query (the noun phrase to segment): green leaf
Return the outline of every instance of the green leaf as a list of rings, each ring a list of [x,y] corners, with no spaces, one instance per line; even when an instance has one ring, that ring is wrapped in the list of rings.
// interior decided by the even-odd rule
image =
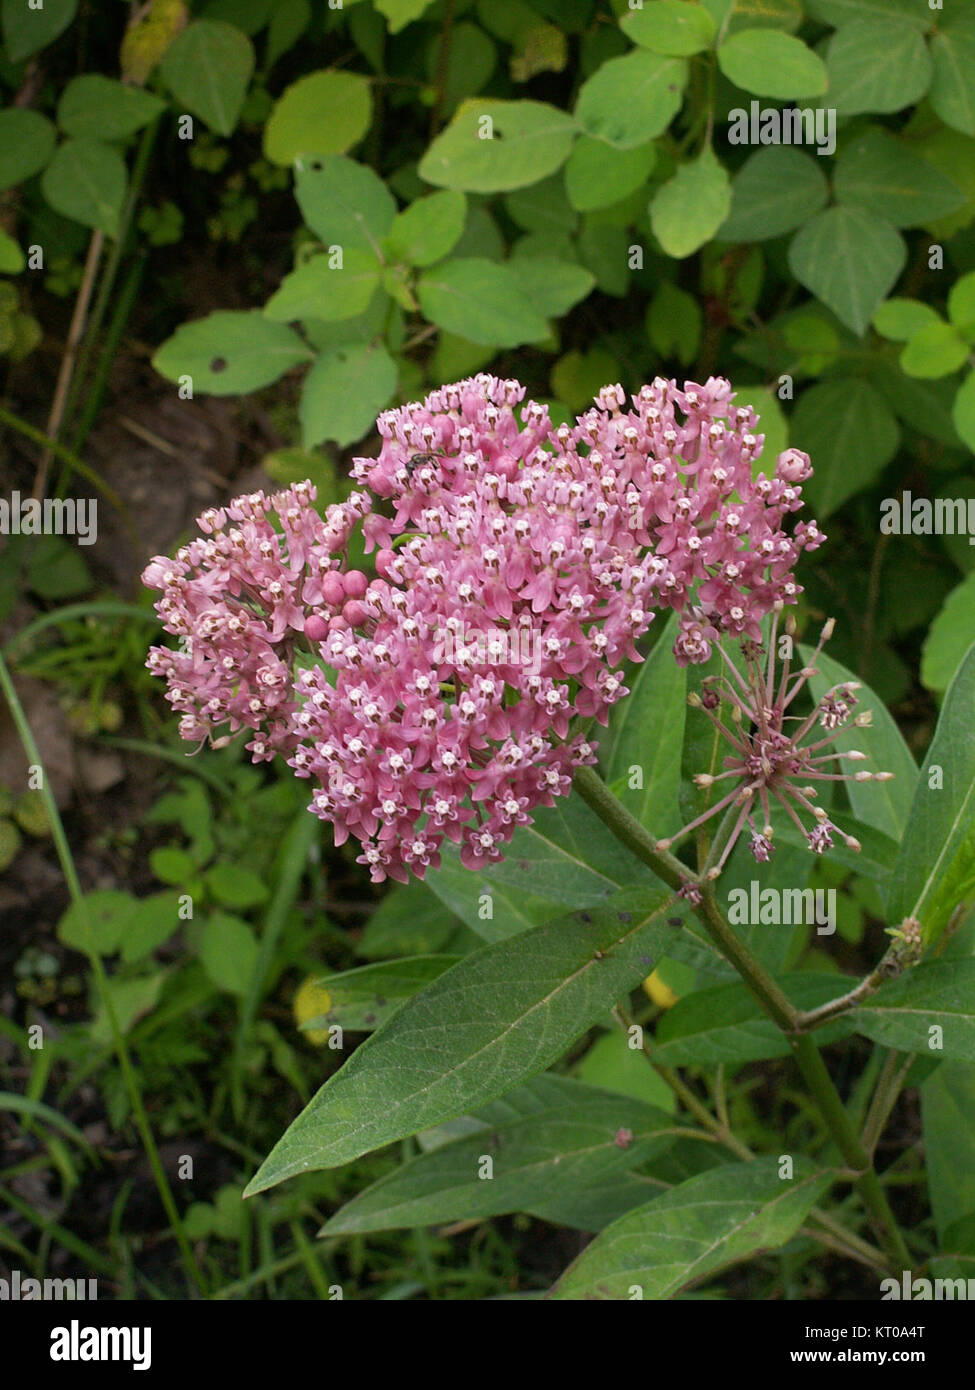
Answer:
[[[930,103],[937,115],[950,127],[975,137],[975,23],[971,14],[947,12],[944,17],[938,16],[937,31],[930,40],[934,74],[930,90]]]
[[[648,309],[646,319],[648,337],[655,350],[663,357],[675,356],[685,367],[695,360],[700,345],[703,326],[703,313],[696,297],[665,280],[661,280]]]
[[[686,711],[686,672],[675,663],[672,651],[677,632],[677,618],[671,615],[650,654],[631,683],[630,695],[611,710],[608,738],[602,741],[603,776],[619,799],[641,824],[661,839],[681,827],[681,818],[678,800],[681,767],[673,752],[682,746]],[[631,790],[628,785],[631,767],[640,768],[642,788]]]
[[[826,205],[829,196],[828,183],[817,158],[793,148],[769,147],[755,152],[743,165],[732,182],[732,198],[729,216],[717,232],[718,239],[733,242],[750,242],[771,239],[801,226]]]
[[[829,103],[841,117],[865,112],[891,113],[913,104],[923,97],[931,83],[933,66],[922,32],[908,24],[890,23],[886,15],[872,19],[855,19],[842,25],[833,36],[827,49],[826,64],[829,81]]]
[[[810,678],[809,687],[813,699],[820,700],[829,689],[844,683],[860,684],[857,712],[871,710],[873,723],[865,729],[851,727],[850,733],[838,739],[835,746],[838,750],[856,749],[866,753],[869,761],[865,764],[843,763],[842,771],[854,772],[861,768],[872,771],[887,771],[895,774],[890,782],[848,782],[845,787],[856,819],[888,836],[896,843],[900,842],[908,826],[918,775],[917,765],[898,727],[883,702],[855,673],[822,652],[813,660],[814,648],[802,644],[799,648],[802,661],[808,666],[814,664],[819,674]]]
[[[906,247],[902,237],[888,222],[869,216],[858,208],[834,207],[820,213],[795,234],[789,249],[789,265],[797,279],[835,313],[846,326],[862,336],[877,306],[896,282],[906,262]]]
[[[646,51],[639,50],[605,61],[581,87],[575,111],[578,126],[588,135],[623,149],[644,145],[664,132],[683,103],[683,94],[688,75],[688,63],[683,59],[666,57]]]
[[[114,237],[118,234],[119,220],[127,189],[127,170],[121,154],[112,146],[93,139],[69,139],[60,146],[43,172],[41,185],[45,198],[54,210],[63,216]]]
[[[259,951],[258,943],[250,926],[240,918],[226,913],[213,913],[204,926],[200,944],[200,959],[209,978],[221,990],[242,996],[246,995],[257,963]]]
[[[548,332],[547,320],[530,304],[525,304],[520,280],[510,266],[479,258],[450,260],[425,273],[418,282],[417,294],[425,317],[437,326],[460,335],[473,342],[499,347],[513,347],[544,338]]]
[[[776,1249],[790,1239],[832,1183],[831,1174],[812,1172],[805,1160],[795,1163],[796,1177],[779,1179],[779,1159],[770,1156],[714,1168],[690,1179],[616,1221],[597,1236],[563,1274],[549,1296],[559,1299],[631,1299],[635,1285],[645,1301],[671,1298],[690,1283],[760,1250]]]
[[[221,906],[242,910],[267,902],[269,892],[261,877],[246,866],[219,861],[206,871],[205,880],[208,890]]]
[[[894,926],[910,915],[921,920],[926,943],[935,942],[958,904],[971,896],[975,882],[975,742],[970,735],[975,714],[975,648],[970,648],[948,689],[925,764],[919,777],[910,816],[911,835],[905,837],[892,875],[888,903],[889,920]]]
[[[0,273],[17,275],[24,269],[26,262],[23,252],[16,240],[0,229]]]
[[[45,167],[54,150],[56,134],[53,124],[44,116],[32,110],[17,108],[9,108],[0,112],[0,191],[24,182]]]
[[[917,0],[804,0],[804,7],[809,16],[834,26],[838,26],[857,19],[883,19],[895,28],[906,22],[922,32],[931,24],[931,14],[924,5],[919,5]]]
[[[488,1127],[422,1155],[369,1186],[328,1221],[321,1234],[327,1236],[424,1226],[460,1220],[480,1220],[510,1212],[531,1212],[555,1199],[563,1201],[664,1153],[673,1143],[673,1117],[642,1102],[577,1083],[563,1101],[532,1114]],[[485,1155],[492,1160],[491,1179],[481,1179]],[[624,1146],[615,1141],[621,1129],[632,1136]]]
[[[834,184],[837,201],[843,205],[860,208],[899,227],[927,226],[934,220],[955,210],[966,200],[964,194],[952,181],[924,159],[917,156],[886,131],[872,127],[845,146],[835,165]]]
[[[139,899],[126,923],[120,942],[122,960],[128,963],[143,959],[172,937],[180,925],[180,894],[169,891]]]
[[[581,266],[549,256],[513,257],[506,265],[518,282],[522,296],[544,318],[559,318],[588,296],[596,283],[593,273]]]
[[[318,157],[343,154],[364,137],[372,121],[372,100],[369,82],[363,75],[342,71],[324,70],[306,75],[288,87],[277,101],[264,128],[263,146],[265,155],[272,163],[283,166],[311,161]]]
[[[938,321],[926,325],[913,334],[900,354],[899,362],[902,371],[908,376],[924,379],[937,379],[957,371],[969,358],[971,348],[954,325]]]
[[[619,202],[644,185],[656,162],[657,152],[654,144],[648,143],[623,150],[598,139],[583,135],[577,140],[565,165],[564,176],[569,200],[573,208],[583,211],[607,207]]]
[[[397,33],[408,24],[421,16],[430,6],[433,0],[376,0],[376,9],[386,17],[390,33]]]
[[[775,29],[755,28],[741,30],[725,39],[717,49],[718,64],[729,81],[748,92],[783,100],[819,96],[826,92],[828,83],[826,68],[821,59],[799,39]]]
[[[150,851],[149,862],[153,874],[161,882],[173,885],[183,885],[188,883],[195,877],[198,867],[197,862],[189,852],[181,848],[173,846],[160,846]]]
[[[386,348],[380,344],[358,344],[333,350],[321,355],[305,379],[299,409],[304,447],[311,448],[325,440],[333,440],[343,447],[362,438],[373,425],[378,414],[388,403],[396,387],[397,367]]]
[[[939,694],[946,691],[975,635],[975,570],[951,590],[931,625],[922,650],[921,681],[927,688]]]
[[[187,111],[200,118],[216,133],[227,137],[232,133],[238,121],[254,66],[254,50],[249,38],[233,25],[219,20],[195,20],[167,48],[159,70],[161,78],[177,102]]]
[[[476,98],[463,102],[448,125],[432,142],[417,167],[421,179],[436,186],[470,192],[487,193],[511,190],[533,184],[552,173],[563,164],[576,137],[572,117],[548,104],[527,100],[512,101]]]
[[[379,1027],[409,998],[416,994],[457,962],[457,955],[414,955],[406,960],[386,961],[322,978],[315,982],[323,997],[322,1016],[310,1018],[302,1024],[303,1028],[320,1029],[336,1024],[348,1031],[371,1031]]]
[[[793,1050],[790,1041],[769,1018],[743,983],[737,982],[695,990],[668,1009],[657,1025],[653,1055],[655,1063],[668,1067],[729,1065],[736,1068],[750,1062],[789,1056]],[[808,971],[784,975],[779,981],[789,998],[802,1010],[818,1007],[843,994],[853,984],[830,972]],[[842,1018],[817,1031],[817,1040],[826,1045],[853,1031],[849,1020]],[[784,923],[775,930],[788,935],[789,925]],[[807,900],[813,900],[813,889],[806,889]]]
[[[731,205],[731,187],[728,174],[708,147],[696,161],[680,166],[675,175],[657,190],[650,207],[651,227],[664,252],[678,259],[686,258],[712,239],[719,227],[726,221]]]
[[[58,922],[56,933],[60,941],[73,949],[84,952],[91,950],[102,956],[112,954],[118,950],[138,909],[138,900],[128,893],[112,890],[96,890],[85,895],[82,903],[72,903]]]
[[[958,1061],[975,1062],[975,959],[951,959],[923,964],[884,984],[852,1013],[856,1030],[875,1041],[899,1050]],[[941,1027],[941,1035],[932,1039],[929,1029],[935,1026]]]
[[[920,1086],[921,1108],[928,1186],[932,1212],[941,1250],[950,1252],[962,1249],[967,1254],[975,1253],[970,1241],[962,1245],[949,1239],[964,1220],[975,1214],[975,1068],[970,1064],[944,1061]]]
[[[387,250],[394,258],[412,265],[424,267],[436,263],[451,251],[461,236],[466,218],[467,201],[463,193],[456,190],[446,189],[416,201],[394,218],[386,237]]]
[[[611,905],[568,916],[504,942],[488,945],[471,954],[410,1000],[360,1046],[292,1124],[245,1190],[250,1196],[300,1172],[335,1166],[481,1105],[549,1067],[576,1037],[600,1018],[620,996],[641,980],[674,931],[659,923],[670,899],[661,893],[636,912],[631,906],[633,894],[620,894]]]
[[[79,0],[44,0],[42,8],[31,8],[25,0],[3,0],[0,16],[4,43],[10,63],[19,63],[55,40],[71,23],[77,11]]]
[[[805,485],[805,495],[820,520],[827,517],[848,498],[870,486],[895,454],[899,440],[899,428],[885,400],[870,383],[859,378],[829,380],[812,386],[804,391],[792,416],[790,433],[797,446],[809,453],[815,472]]]
[[[949,320],[971,341],[975,336],[975,270],[960,277],[949,292],[947,306]]]
[[[381,266],[371,252],[352,247],[342,252],[340,265],[332,253],[318,254],[305,261],[285,277],[279,288],[264,307],[264,316],[278,323],[310,318],[330,321],[345,320],[365,312],[380,281]]]
[[[141,89],[98,74],[83,74],[70,81],[61,96],[57,111],[58,125],[68,136],[109,140],[124,140],[147,124],[165,109],[165,103],[157,97]]]
[[[106,982],[118,1026],[122,1034],[127,1034],[138,1020],[156,1006],[166,975],[165,971],[157,971],[153,975],[127,979],[111,978]],[[110,1043],[114,1035],[105,1007],[101,1004],[91,1024],[90,1035],[93,1041],[102,1044]]]
[[[656,0],[656,2],[626,15],[621,21],[620,27],[633,42],[656,53],[669,56],[690,56],[709,47],[718,31],[715,21],[703,6],[683,0]]]
[[[311,21],[311,8],[309,0],[274,0],[268,29],[267,44],[265,55],[265,66],[267,71],[286,53],[294,46],[305,31]]]
[[[248,311],[217,311],[200,320],[182,325],[156,352],[152,366],[171,382],[188,375],[192,380],[193,389],[219,395],[246,393],[270,384],[296,365],[309,361],[313,354],[293,330],[285,325],[271,322],[258,310]]]
[[[952,418],[959,435],[971,451],[975,453],[975,371],[968,374],[958,391],[953,405]]]
[[[326,156],[298,169],[296,174],[295,195],[306,223],[326,247],[336,246],[378,252],[379,244],[388,231],[396,214],[396,203],[385,184],[372,169],[341,156]]]
[[[405,885],[397,885],[387,892],[367,922],[357,944],[357,954],[369,961],[380,958],[434,954],[446,951],[459,923],[452,911],[438,899],[427,882],[414,879]]]
[[[878,333],[891,340],[905,342],[921,329],[941,322],[938,312],[929,305],[914,299],[893,297],[880,304],[873,315],[871,322]]]
[[[575,1074],[581,1082],[639,1100],[672,1114],[676,1108],[676,1097],[663,1079],[649,1066],[642,1048],[631,1047],[629,1035],[615,1029],[599,1036],[575,1068]]]

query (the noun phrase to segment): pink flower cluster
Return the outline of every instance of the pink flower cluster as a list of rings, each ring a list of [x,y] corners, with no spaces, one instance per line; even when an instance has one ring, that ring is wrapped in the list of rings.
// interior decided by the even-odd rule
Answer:
[[[334,825],[336,844],[354,834],[376,882],[437,866],[444,838],[456,843],[470,868],[490,862],[535,809],[570,791],[572,768],[595,761],[594,747],[569,727],[574,715],[606,722],[610,706],[627,693],[620,670],[659,609],[675,609],[682,619],[674,656],[682,664],[706,660],[719,633],[758,640],[760,619],[779,602],[793,603],[800,591],[791,574],[799,555],[824,540],[813,521],[783,530],[786,515],[799,509],[810,461],[796,449],[781,454],[770,476],[754,470],[764,442],[753,410],[734,407],[729,382],[714,378],[682,388],[658,378],[627,403],[621,386],[606,386],[576,425],[552,426],[546,407],[529,401],[515,416],[525,390],[517,382],[479,375],[379,417],[380,457],[354,460],[354,480],[368,488],[318,516],[308,483],[277,495],[244,497],[199,519],[205,537],[149,565],[143,580],[164,593],[156,608],[182,650],[153,649],[149,667],[166,676],[184,737],[203,740],[225,725],[254,732],[247,746],[256,760],[283,754],[298,775],[318,782],[311,809]],[[347,538],[361,518],[367,550],[377,549],[374,579],[347,564]]]

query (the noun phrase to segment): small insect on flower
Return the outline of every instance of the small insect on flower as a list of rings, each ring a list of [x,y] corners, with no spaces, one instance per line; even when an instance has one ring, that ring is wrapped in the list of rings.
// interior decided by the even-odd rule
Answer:
[[[441,452],[436,453],[420,453],[409,457],[405,462],[405,466],[407,471],[410,476],[414,473],[416,469],[425,466],[436,466],[445,455]]]

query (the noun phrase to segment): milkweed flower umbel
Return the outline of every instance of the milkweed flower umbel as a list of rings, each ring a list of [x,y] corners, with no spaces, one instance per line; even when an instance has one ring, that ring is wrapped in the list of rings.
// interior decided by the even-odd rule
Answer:
[[[481,374],[379,417],[379,458],[356,458],[352,475],[362,489],[320,518],[308,483],[268,498],[259,493],[203,515],[205,538],[149,565],[144,582],[164,592],[157,609],[182,650],[154,649],[149,665],[167,678],[184,737],[204,740],[223,726],[250,729],[252,758],[284,755],[297,775],[317,783],[310,809],[333,824],[337,844],[355,835],[374,878],[423,876],[447,838],[471,868],[496,860],[518,826],[570,788],[574,768],[595,761],[595,746],[569,730],[574,715],[606,723],[610,707],[626,694],[622,665],[641,659],[637,646],[658,609],[681,615],[675,657],[682,664],[706,660],[720,635],[758,639],[764,614],[799,596],[792,570],[800,553],[824,540],[813,521],[784,530],[787,515],[798,510],[810,460],[796,449],[782,454],[767,474],[756,470],[764,442],[753,410],[734,406],[728,381],[683,386],[658,378],[627,402],[621,386],[607,386],[574,425],[553,426],[545,406],[526,402],[521,384]],[[377,577],[348,567],[346,541],[360,520]]]

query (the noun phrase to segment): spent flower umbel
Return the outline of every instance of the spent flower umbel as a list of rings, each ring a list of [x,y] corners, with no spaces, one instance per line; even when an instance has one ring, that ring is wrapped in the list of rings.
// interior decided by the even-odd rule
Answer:
[[[813,521],[785,531],[785,517],[801,508],[801,484],[811,471],[807,455],[788,449],[767,474],[756,470],[764,442],[753,410],[733,406],[730,383],[717,378],[683,386],[658,378],[627,402],[621,386],[607,386],[574,425],[552,426],[546,407],[527,401],[520,383],[481,374],[379,417],[379,458],[356,458],[352,474],[363,489],[319,516],[310,483],[268,497],[256,493],[200,517],[204,537],[149,565],[143,581],[164,593],[156,607],[181,649],[154,648],[149,667],[166,677],[184,738],[221,741],[245,727],[254,760],[283,755],[298,776],[317,783],[310,808],[334,825],[336,844],[356,836],[374,878],[406,878],[438,864],[444,839],[454,842],[471,868],[490,863],[537,808],[570,791],[573,769],[595,761],[595,746],[571,728],[574,716],[606,723],[610,707],[626,694],[622,663],[642,660],[637,645],[659,609],[678,613],[677,662],[706,661],[718,636],[759,640],[761,619],[774,607],[795,602],[800,590],[792,574],[799,554],[824,540]],[[347,540],[360,520],[368,553],[375,551],[375,578],[348,565]],[[472,634],[500,632],[513,640],[472,642]],[[517,658],[526,648],[539,655],[529,668]]]

